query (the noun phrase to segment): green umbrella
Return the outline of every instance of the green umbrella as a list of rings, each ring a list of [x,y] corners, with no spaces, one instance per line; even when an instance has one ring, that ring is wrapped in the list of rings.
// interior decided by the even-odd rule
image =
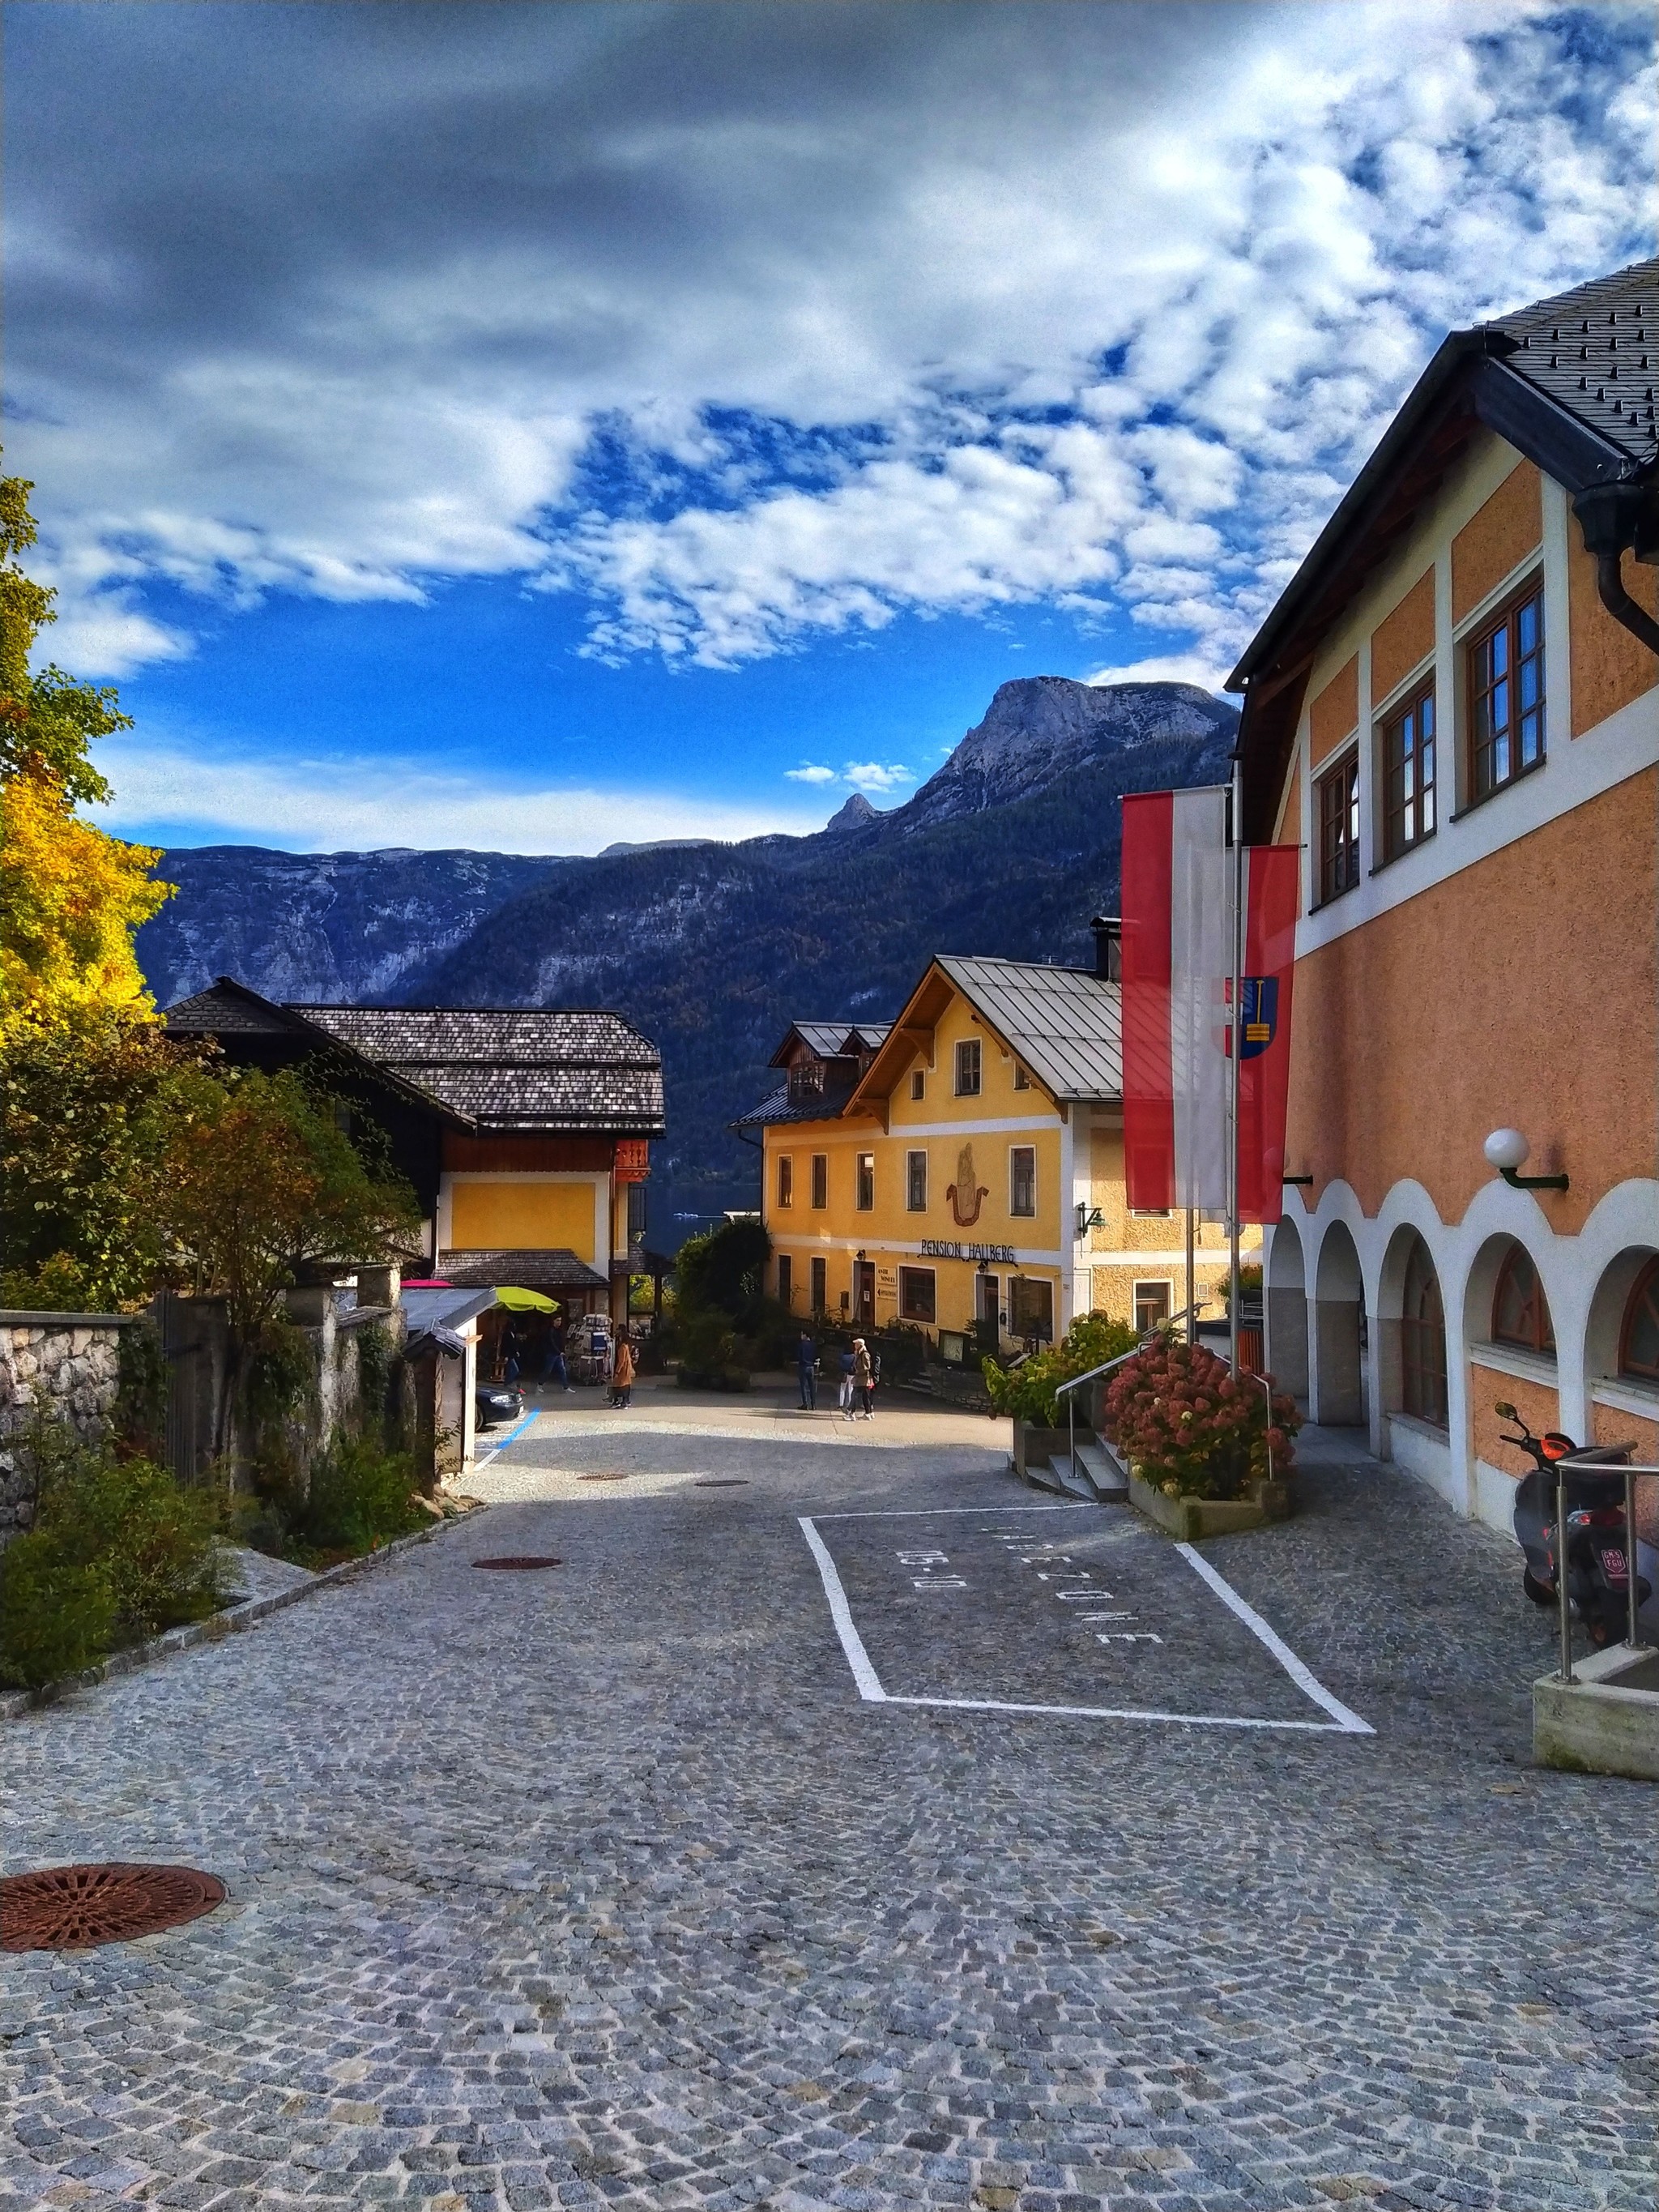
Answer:
[[[503,1288],[498,1287],[495,1295],[499,1304],[513,1310],[551,1313],[557,1310],[556,1302],[545,1295],[528,1289],[510,1286]]]

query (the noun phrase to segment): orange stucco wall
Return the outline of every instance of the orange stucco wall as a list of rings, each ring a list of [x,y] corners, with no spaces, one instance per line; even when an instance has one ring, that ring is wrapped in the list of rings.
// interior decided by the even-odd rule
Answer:
[[[1452,593],[1454,622],[1460,621],[1542,540],[1541,478],[1535,465],[1522,461],[1452,541]]]
[[[1576,738],[1659,682],[1659,659],[1602,607],[1597,592],[1595,563],[1584,549],[1577,523],[1568,524],[1571,689],[1571,734]],[[1626,558],[1623,572],[1626,591],[1650,614],[1659,613],[1659,570]]]
[[[1383,699],[1407,673],[1432,652],[1435,641],[1434,575],[1432,568],[1423,574],[1372,634],[1371,695],[1374,701]]]
[[[1346,1177],[1369,1213],[1399,1178],[1420,1180],[1445,1221],[1456,1221],[1491,1171],[1480,1154],[1485,1135],[1499,1124],[1520,1127],[1531,1139],[1533,1172],[1567,1168],[1570,1192],[1538,1194],[1558,1231],[1575,1230],[1614,1182],[1659,1173],[1659,903],[1656,898],[1656,854],[1659,853],[1659,770],[1647,770],[1299,960],[1296,971],[1288,1156],[1291,1171],[1314,1173],[1310,1206],[1330,1180]]]
[[[1358,659],[1356,655],[1325,685],[1313,701],[1310,711],[1310,763],[1316,766],[1358,727]]]
[[[1502,1441],[1505,1425],[1493,1412],[1493,1405],[1499,1401],[1513,1403],[1535,1435],[1559,1428],[1559,1394],[1555,1389],[1472,1363],[1470,1373],[1471,1414],[1476,1457],[1517,1480],[1530,1470],[1532,1462],[1513,1446]]]

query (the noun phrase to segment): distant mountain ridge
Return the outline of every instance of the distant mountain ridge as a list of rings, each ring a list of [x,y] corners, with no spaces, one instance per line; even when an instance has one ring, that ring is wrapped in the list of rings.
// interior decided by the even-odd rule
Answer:
[[[879,811],[856,793],[823,830],[803,838],[774,835],[732,844],[690,840],[612,849],[593,859],[460,852],[297,855],[234,845],[169,851],[158,871],[179,890],[138,936],[139,959],[162,1005],[227,972],[271,997],[303,1000],[610,1006],[625,1013],[663,1048],[671,1134],[659,1152],[669,1195],[706,1209],[753,1200],[753,1167],[726,1127],[766,1085],[765,1058],[793,1016],[890,1017],[930,955],[943,951],[1066,962],[1090,958],[1089,915],[1116,902],[1121,794],[1224,780],[1238,715],[1233,707],[1188,684],[1090,685],[1041,676],[1006,683],[940,769],[901,806]],[[653,1200],[653,1243],[676,1243]]]

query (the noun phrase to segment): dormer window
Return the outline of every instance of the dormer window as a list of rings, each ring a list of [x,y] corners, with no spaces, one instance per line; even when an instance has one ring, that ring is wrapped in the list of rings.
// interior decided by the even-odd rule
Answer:
[[[787,1093],[791,1104],[810,1103],[823,1097],[824,1091],[824,1066],[822,1060],[813,1056],[804,1056],[790,1066],[787,1077]]]

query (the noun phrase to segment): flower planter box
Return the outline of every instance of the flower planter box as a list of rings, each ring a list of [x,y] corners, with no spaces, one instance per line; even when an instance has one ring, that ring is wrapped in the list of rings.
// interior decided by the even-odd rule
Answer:
[[[1172,1497],[1143,1480],[1133,1466],[1128,1472],[1129,1502],[1144,1516],[1178,1541],[1195,1542],[1208,1537],[1258,1528],[1288,1516],[1292,1509],[1291,1486],[1287,1480],[1260,1481],[1249,1498],[1214,1500],[1188,1497]]]
[[[1040,1426],[1017,1420],[1013,1423],[1013,1455],[1015,1468],[1022,1479],[1026,1478],[1030,1466],[1048,1466],[1056,1455],[1063,1459],[1070,1449],[1069,1431],[1065,1428]]]

